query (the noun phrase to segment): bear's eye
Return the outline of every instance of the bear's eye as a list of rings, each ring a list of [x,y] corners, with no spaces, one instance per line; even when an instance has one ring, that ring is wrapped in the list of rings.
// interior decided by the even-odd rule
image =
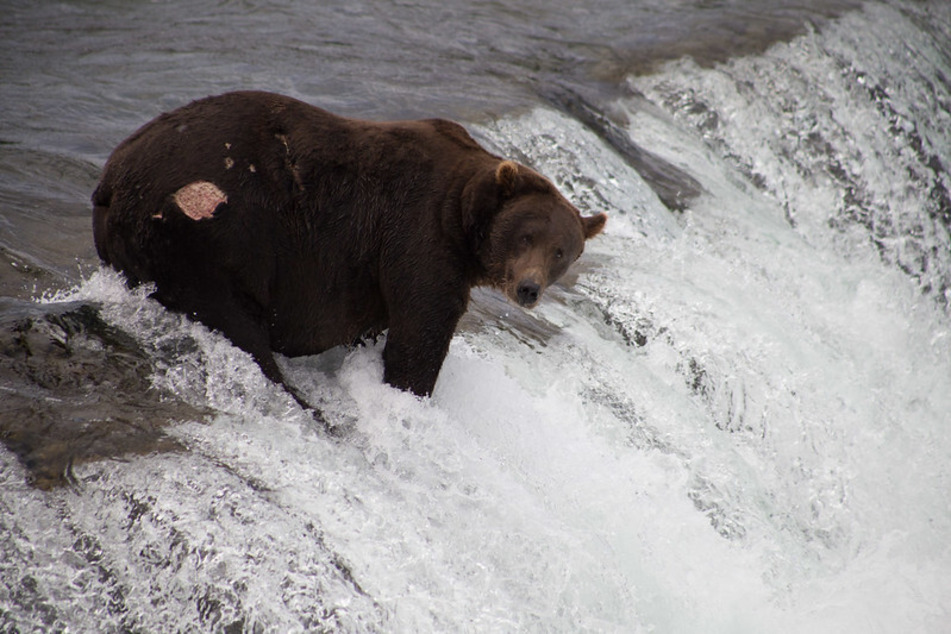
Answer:
[[[564,254],[563,250],[559,248],[560,249],[557,249],[555,253],[555,257],[556,259],[561,260],[564,256]]]
[[[533,237],[529,234],[524,234],[519,240],[520,245],[524,247],[528,247],[532,246],[533,242]]]

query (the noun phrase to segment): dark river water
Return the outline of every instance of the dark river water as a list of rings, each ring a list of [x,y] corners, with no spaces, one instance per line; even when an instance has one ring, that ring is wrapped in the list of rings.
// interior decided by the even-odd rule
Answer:
[[[331,2],[6,1],[0,17],[0,632],[239,632],[357,631],[362,632],[945,632],[951,615],[951,97],[951,5],[938,0],[829,1]],[[293,383],[348,432],[330,439],[226,339],[167,311],[97,262],[88,200],[111,149],[152,117],[197,98],[236,89],[274,90],[346,115],[381,119],[441,116],[462,122],[491,151],[528,163],[551,177],[583,213],[608,212],[609,224],[568,277],[531,314],[477,290],[431,399],[418,400],[382,384],[381,344],[280,362]]]
[[[580,84],[592,89],[613,91],[628,73],[689,53],[705,64],[763,47],[858,2],[687,2],[520,3],[478,2],[269,2],[5,2],[0,23],[0,78],[2,82],[0,140],[4,230],[0,246],[19,267],[4,270],[0,285],[6,294],[30,295],[35,280],[39,287],[77,280],[76,261],[93,262],[85,211],[76,202],[87,200],[102,163],[117,143],[153,116],[199,97],[241,88],[268,89],[311,101],[343,114],[380,118],[442,116],[473,121],[537,104],[539,91],[551,86]]]

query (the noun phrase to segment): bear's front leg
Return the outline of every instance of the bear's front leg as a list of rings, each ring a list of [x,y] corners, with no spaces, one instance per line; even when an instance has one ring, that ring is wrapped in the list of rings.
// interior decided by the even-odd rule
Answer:
[[[439,305],[413,311],[409,309],[390,311],[390,324],[383,356],[384,360],[384,380],[394,387],[411,392],[419,396],[431,396],[457,324],[465,310],[466,304],[465,299],[446,302],[444,297]]]

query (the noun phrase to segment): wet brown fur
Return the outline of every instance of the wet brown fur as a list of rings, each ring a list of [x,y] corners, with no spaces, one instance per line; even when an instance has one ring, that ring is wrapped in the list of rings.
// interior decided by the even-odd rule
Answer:
[[[388,328],[384,357],[386,382],[421,395],[430,394],[473,285],[491,285],[502,289],[512,300],[528,307],[582,252],[585,240],[602,231],[604,214],[584,218],[546,179],[527,167],[488,154],[458,124],[438,119],[397,122],[372,122],[343,118],[291,98],[263,92],[237,92],[200,100],[151,121],[118,146],[109,160],[93,197],[95,241],[101,260],[124,272],[131,283],[155,282],[155,297],[169,308],[186,313],[221,332],[253,356],[268,377],[280,383],[304,403],[283,378],[271,351],[293,356],[314,354]],[[213,184],[224,197],[205,213],[188,215],[176,203],[175,193],[199,181]]]

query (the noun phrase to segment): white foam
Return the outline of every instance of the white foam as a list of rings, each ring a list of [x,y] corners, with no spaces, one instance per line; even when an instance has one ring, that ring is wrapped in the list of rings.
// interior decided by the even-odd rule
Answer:
[[[455,337],[432,400],[417,400],[382,383],[381,344],[281,362],[291,380],[332,417],[353,427],[343,439],[329,439],[239,351],[219,336],[165,311],[110,273],[96,273],[68,298],[101,302],[104,316],[157,352],[156,383],[216,412],[207,423],[185,422],[173,428],[188,452],[82,466],[85,491],[53,494],[77,532],[102,536],[103,560],[124,590],[131,620],[145,629],[203,624],[196,592],[210,592],[218,625],[243,614],[247,624],[295,632],[322,624],[352,631],[941,632],[951,608],[951,527],[948,416],[951,406],[951,321],[939,305],[849,229],[839,234],[822,221],[838,192],[822,183],[780,190],[794,173],[771,147],[768,103],[744,101],[724,75],[750,73],[756,82],[820,82],[844,32],[834,29],[776,47],[764,57],[706,71],[680,62],[639,87],[669,113],[633,100],[619,104],[631,114],[631,136],[699,178],[707,192],[680,218],[668,213],[637,174],[577,122],[543,109],[483,129],[500,148],[510,143],[567,188],[586,211],[609,211],[609,229],[587,247],[577,280],[556,289],[532,315],[550,336],[524,335],[517,326],[466,330]],[[722,135],[710,139],[662,95],[685,94],[688,85],[719,115]],[[832,117],[847,132],[866,125],[864,108],[837,100]],[[830,114],[824,96],[804,97],[796,116]],[[857,31],[903,21],[860,16],[843,23]],[[767,176],[765,191],[752,185],[744,164]],[[67,543],[66,529],[49,522],[50,541]],[[140,519],[130,523],[131,500],[145,501]],[[862,155],[879,141],[855,134]],[[803,57],[810,62],[787,79],[788,69]],[[843,145],[835,155],[852,161]]]

